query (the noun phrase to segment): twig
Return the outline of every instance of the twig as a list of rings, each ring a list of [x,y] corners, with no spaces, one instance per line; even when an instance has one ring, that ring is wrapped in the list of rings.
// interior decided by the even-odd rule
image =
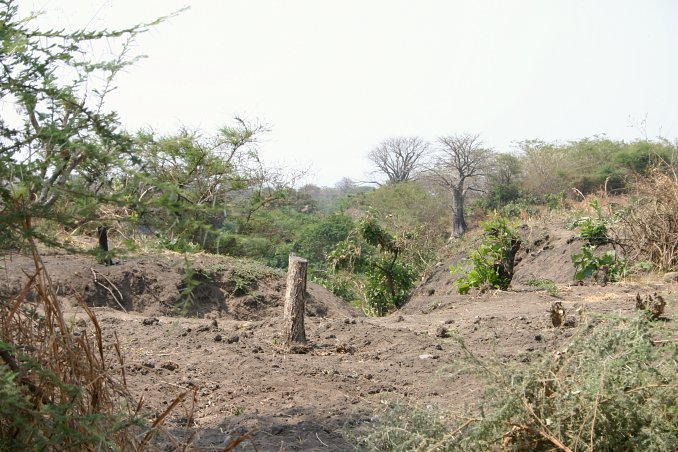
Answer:
[[[188,393],[188,391],[179,395],[175,399],[165,411],[161,415],[156,418],[148,432],[145,435],[140,445],[139,449],[143,450],[146,445],[153,435],[154,431],[161,425],[162,425],[165,419],[174,409],[178,404],[182,402]]]
[[[544,425],[541,419],[536,414],[528,402],[524,398],[522,401],[524,405],[539,424],[543,429],[539,429],[538,432],[540,435],[551,442],[557,447],[563,451],[568,452],[572,452],[572,450],[565,445],[557,438],[548,432],[548,428]]]
[[[126,313],[129,313],[123,306],[116,296],[110,288],[106,286],[97,279],[97,272],[92,268],[90,268],[94,278],[94,282],[108,291],[121,309]],[[121,299],[123,299],[122,293],[119,290],[104,274],[100,274],[118,293]]]
[[[228,452],[233,450],[241,443],[247,439],[251,439],[250,440],[256,451],[258,450],[252,438],[249,437],[257,430],[252,430],[232,440],[224,447],[223,452]]]
[[[593,416],[591,424],[589,448],[592,452],[594,450],[593,446],[594,436],[594,432],[595,424],[597,416],[598,408],[600,401],[601,393],[603,389],[605,375],[606,373],[606,367],[604,362],[600,379],[598,391],[596,397],[594,408]]]
[[[653,340],[652,343],[654,345],[662,344],[667,343],[674,342],[678,341],[678,338],[671,338],[673,339],[659,340]]]
[[[326,447],[330,448],[329,447],[329,446],[320,439],[318,434],[317,432],[315,433],[316,437],[320,443]]]

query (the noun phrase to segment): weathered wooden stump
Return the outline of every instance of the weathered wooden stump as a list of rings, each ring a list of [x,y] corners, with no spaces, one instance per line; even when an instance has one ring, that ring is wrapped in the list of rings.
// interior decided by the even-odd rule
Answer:
[[[302,258],[296,256],[290,255],[288,272],[286,293],[284,307],[284,344],[289,347],[307,344],[304,325],[305,301],[305,297],[307,282],[307,267],[308,261]]]

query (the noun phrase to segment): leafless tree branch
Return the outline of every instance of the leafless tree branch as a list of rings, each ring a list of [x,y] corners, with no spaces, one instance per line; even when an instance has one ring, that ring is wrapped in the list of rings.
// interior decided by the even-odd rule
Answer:
[[[392,184],[412,180],[416,174],[422,167],[423,160],[429,148],[429,143],[418,137],[393,137],[384,141],[375,147],[368,155],[369,160],[373,162],[377,169],[376,171],[384,174],[388,179],[387,183]]]

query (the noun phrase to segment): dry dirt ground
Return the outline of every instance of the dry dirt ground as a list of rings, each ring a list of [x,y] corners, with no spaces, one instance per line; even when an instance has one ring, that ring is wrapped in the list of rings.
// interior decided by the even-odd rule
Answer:
[[[89,257],[46,251],[43,258],[65,307],[67,317],[77,330],[90,328],[79,302],[93,306],[109,345],[118,337],[124,352],[128,387],[136,397],[143,397],[149,416],[163,412],[177,394],[194,389],[196,394],[171,414],[165,426],[180,442],[192,434],[192,447],[198,450],[220,450],[233,439],[248,432],[254,432],[236,450],[352,451],[351,434],[371,428],[385,402],[395,400],[419,404],[437,404],[444,408],[461,411],[477,402],[482,392],[482,381],[471,375],[453,373],[463,355],[459,343],[449,335],[459,335],[473,352],[482,357],[493,356],[506,361],[529,362],[540,354],[555,351],[567,342],[582,311],[632,313],[636,294],[661,293],[670,301],[666,317],[670,322],[676,315],[675,295],[678,284],[665,283],[659,278],[605,285],[573,285],[573,271],[569,255],[581,245],[572,240],[572,232],[562,229],[522,228],[524,242],[513,288],[504,292],[492,291],[461,296],[454,293],[448,268],[459,256],[442,263],[426,276],[406,307],[384,318],[367,318],[319,286],[309,284],[306,330],[312,348],[305,354],[289,354],[279,345],[285,275],[254,264],[203,255],[192,256],[188,272],[182,256],[167,254],[124,258],[114,266],[99,265]],[[15,293],[33,263],[17,254],[0,257],[0,289]],[[568,311],[569,326],[553,328],[548,309],[558,299]],[[548,278],[558,283],[559,299],[524,283],[532,277]],[[169,450],[175,448],[170,441],[160,440],[159,447]],[[187,288],[193,294],[187,304]],[[196,282],[189,288],[187,278]]]

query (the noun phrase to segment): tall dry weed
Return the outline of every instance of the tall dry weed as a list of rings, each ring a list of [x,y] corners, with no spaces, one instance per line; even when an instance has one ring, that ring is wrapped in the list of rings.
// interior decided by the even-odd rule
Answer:
[[[35,245],[31,242],[34,269],[27,274],[26,282],[16,296],[0,295],[0,411],[0,450],[142,450],[152,448],[150,439],[159,431],[168,412],[163,413],[149,426],[142,415],[142,403],[134,400],[127,388],[124,371],[124,364],[119,344],[113,344],[112,353],[108,353],[97,318],[83,302],[82,306],[88,317],[86,321],[73,324],[66,321],[48,274]],[[171,406],[175,406],[185,398],[186,394],[181,394]]]
[[[620,218],[627,256],[632,261],[642,261],[651,262],[658,270],[669,270],[678,268],[678,175],[674,166],[664,164],[654,168],[645,175],[637,177],[633,185],[636,199],[630,204]]]

